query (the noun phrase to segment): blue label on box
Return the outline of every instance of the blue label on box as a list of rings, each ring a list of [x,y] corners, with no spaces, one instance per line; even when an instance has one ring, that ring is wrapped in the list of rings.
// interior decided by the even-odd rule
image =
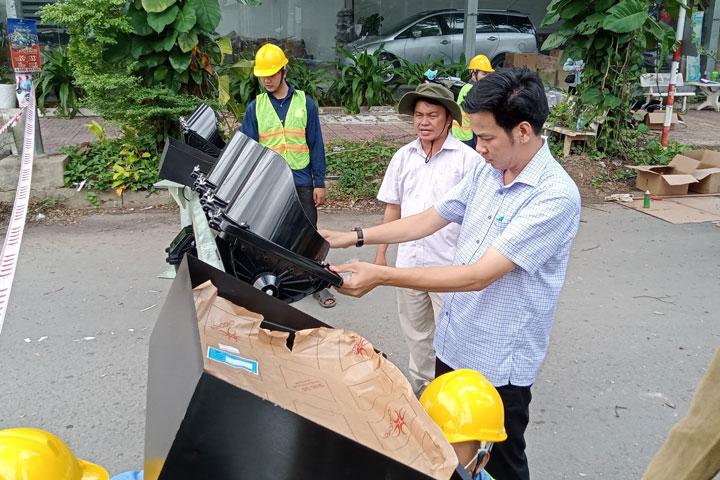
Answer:
[[[227,365],[231,367],[241,369],[249,372],[258,375],[258,361],[247,359],[218,349],[213,347],[208,347],[207,358],[214,361]]]

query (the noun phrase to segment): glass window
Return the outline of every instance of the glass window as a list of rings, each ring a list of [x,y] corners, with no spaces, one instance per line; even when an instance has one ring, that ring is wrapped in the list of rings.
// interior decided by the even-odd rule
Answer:
[[[439,16],[434,16],[421,20],[410,28],[410,37],[427,37],[438,36],[442,35],[442,32],[439,21]]]
[[[491,18],[497,32],[522,33],[535,35],[535,30],[529,18],[515,15],[492,14],[487,16]]]
[[[453,14],[449,21],[449,34],[463,34],[464,30],[464,14]],[[479,15],[477,19],[476,33],[489,33],[494,31],[492,23],[485,15]]]
[[[507,18],[508,24],[514,28],[518,31],[522,33],[535,35],[535,29],[532,23],[528,17],[513,15],[508,15]]]

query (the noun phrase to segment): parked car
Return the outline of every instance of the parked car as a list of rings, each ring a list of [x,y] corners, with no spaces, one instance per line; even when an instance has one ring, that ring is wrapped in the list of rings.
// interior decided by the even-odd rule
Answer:
[[[365,50],[372,53],[383,43],[387,59],[399,64],[400,58],[417,64],[431,60],[443,59],[445,63],[458,62],[464,53],[463,36],[465,14],[463,9],[445,9],[421,12],[393,25],[381,28],[381,34],[377,36],[367,36],[349,44],[345,47],[355,52]],[[478,11],[476,34],[476,53],[482,53],[491,59],[493,67],[503,66],[506,52],[537,52],[536,30],[528,15],[510,10],[494,10],[484,9]]]

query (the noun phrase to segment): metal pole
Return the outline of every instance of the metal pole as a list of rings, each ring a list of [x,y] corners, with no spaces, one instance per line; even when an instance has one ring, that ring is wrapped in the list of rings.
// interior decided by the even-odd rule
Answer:
[[[703,43],[704,49],[712,55],[705,55],[705,60],[702,72],[707,71],[712,72],[715,68],[720,45],[720,0],[710,0],[710,5],[705,11],[705,27],[703,34]],[[712,56],[717,57],[712,59]]]
[[[667,101],[666,102],[664,123],[661,138],[661,146],[667,147],[669,140],[669,135],[673,111],[674,95],[676,83],[676,78],[678,73],[682,50],[682,42],[686,18],[686,6],[683,2],[680,7],[676,36],[676,40],[678,44],[673,56],[670,79],[668,87]]]
[[[41,134],[39,111],[37,107],[35,109],[35,137],[34,146],[35,154],[40,155],[44,155],[44,147]],[[33,92],[34,95],[34,89]]]
[[[478,0],[466,0],[466,6],[464,26],[463,42],[465,61],[468,62],[475,55],[477,15],[478,7]]]
[[[16,1],[14,0],[6,0],[6,14],[7,18],[17,18],[17,10]]]

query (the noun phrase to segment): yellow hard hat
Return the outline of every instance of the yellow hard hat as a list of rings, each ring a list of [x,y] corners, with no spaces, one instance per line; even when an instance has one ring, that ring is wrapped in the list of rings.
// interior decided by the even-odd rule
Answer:
[[[281,48],[273,44],[268,43],[259,48],[255,56],[254,73],[255,77],[268,77],[275,74],[288,64],[288,60],[285,54]]]
[[[42,430],[31,428],[0,429],[0,480],[109,480],[109,475],[107,471],[98,465],[78,459],[74,455],[65,443],[53,434]]]
[[[477,55],[471,59],[468,65],[468,70],[478,70],[490,73],[494,72],[494,71],[488,58],[484,55],[480,54],[481,55]]]
[[[461,369],[441,375],[431,382],[420,397],[420,402],[428,414],[440,427],[449,443],[455,443],[468,441],[495,442],[504,441],[507,437],[504,425],[504,409],[502,401],[495,387],[479,372],[468,369]]]

